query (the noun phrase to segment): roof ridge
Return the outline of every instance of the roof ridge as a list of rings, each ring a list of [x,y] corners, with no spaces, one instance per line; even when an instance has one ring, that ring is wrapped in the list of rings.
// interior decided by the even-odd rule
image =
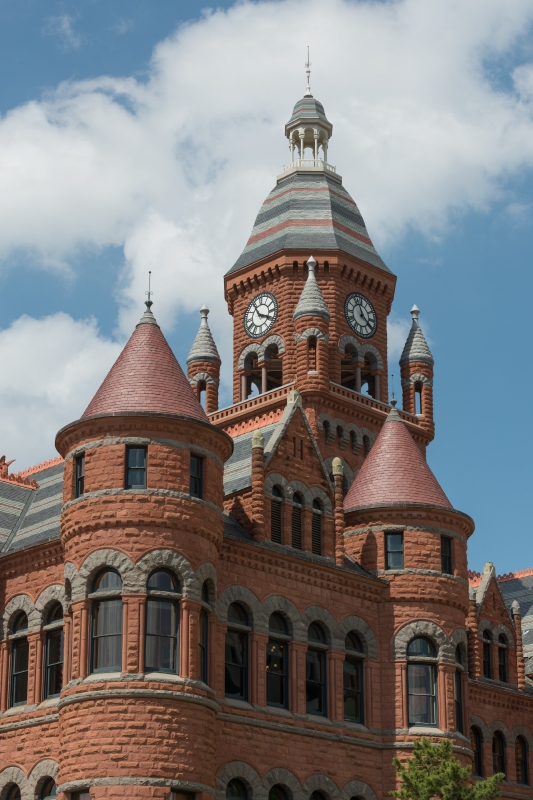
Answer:
[[[53,458],[14,474],[9,477],[16,477],[23,478],[41,471],[45,469],[56,465],[63,462],[64,460],[62,456],[57,456]]]

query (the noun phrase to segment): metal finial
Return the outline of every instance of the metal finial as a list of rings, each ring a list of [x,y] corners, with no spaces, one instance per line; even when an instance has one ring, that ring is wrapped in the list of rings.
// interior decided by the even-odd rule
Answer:
[[[304,96],[311,96],[310,79],[311,70],[310,69],[312,65],[310,61],[310,48],[311,47],[307,46],[308,53],[307,56],[307,60],[305,64],[306,69],[307,81],[307,85],[306,92]]]
[[[152,297],[153,293],[151,290],[151,271],[149,271],[149,288],[147,292],[144,293],[148,296],[148,300],[144,303],[149,311],[153,303],[151,300],[151,295]]]
[[[394,408],[396,405],[395,395],[394,386],[394,374],[391,374],[391,393],[392,397],[391,404]]]

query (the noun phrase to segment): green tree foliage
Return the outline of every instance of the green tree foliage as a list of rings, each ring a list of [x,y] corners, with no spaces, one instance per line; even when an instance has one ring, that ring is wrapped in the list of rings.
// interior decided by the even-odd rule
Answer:
[[[491,800],[500,796],[499,785],[506,776],[501,772],[483,780],[471,781],[471,767],[462,767],[460,761],[453,755],[451,740],[445,740],[440,744],[434,744],[426,737],[414,742],[413,757],[407,759],[404,764],[396,757],[392,760],[400,780],[400,789],[390,793],[399,800],[431,800],[436,797],[445,800]]]

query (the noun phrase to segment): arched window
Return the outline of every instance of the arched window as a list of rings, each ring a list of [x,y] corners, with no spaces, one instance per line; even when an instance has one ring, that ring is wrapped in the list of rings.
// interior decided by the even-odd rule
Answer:
[[[471,744],[474,756],[473,759],[472,774],[481,777],[483,774],[483,764],[482,741],[481,731],[476,727],[472,727],[470,732]]]
[[[350,390],[356,392],[360,392],[360,369],[358,365],[359,358],[355,348],[352,344],[347,344],[344,352],[341,356],[341,385]]]
[[[326,420],[324,420],[323,424],[323,428],[326,445],[330,443],[330,423]]]
[[[248,793],[245,786],[243,782],[237,779],[232,779],[228,784],[226,790],[226,800],[248,800]]]
[[[272,343],[266,347],[264,356],[266,376],[266,391],[272,391],[283,385],[283,377],[282,360],[279,354],[278,344]]]
[[[180,593],[180,585],[175,575],[166,570],[157,570],[151,574],[147,582],[148,595],[146,609],[145,660],[145,672],[167,672],[177,674],[179,670],[178,664],[179,620],[179,602],[171,596]]]
[[[308,349],[308,372],[317,372],[317,340],[315,336],[310,336],[307,341]]]
[[[199,677],[204,683],[208,684],[209,672],[209,615],[208,610],[205,607],[200,610],[199,629]],[[209,606],[210,596],[208,581],[204,581],[202,588],[202,602]]]
[[[407,654],[409,660],[408,667],[408,693],[409,725],[437,725],[436,686],[436,650],[432,642],[425,638],[419,637],[412,640],[408,647]]]
[[[123,619],[122,600],[119,596],[93,601],[92,617],[91,672],[108,671],[122,671],[122,627]],[[93,591],[102,594],[118,592],[122,587],[122,581],[119,574],[113,570],[105,570],[98,574],[93,586]]]
[[[327,645],[325,632],[319,622],[313,622],[308,629],[308,639],[309,645],[306,657],[306,710],[308,714],[326,716],[326,655]]]
[[[365,434],[364,436],[363,434],[363,449],[365,457],[369,454],[371,448],[369,436]]]
[[[375,375],[372,374],[377,367],[377,362],[375,356],[370,353],[365,353],[364,362],[361,373],[361,392],[373,398],[380,399],[376,397],[376,386]]]
[[[454,688],[455,723],[457,732],[464,733],[464,715],[463,692],[462,676],[463,674],[463,661],[464,661],[462,645],[457,645],[455,653],[455,658],[457,666],[455,671]]]
[[[298,493],[294,493],[293,497],[292,520],[292,547],[302,550],[302,517],[303,497]]]
[[[205,380],[201,380],[203,381],[198,381],[196,388],[198,401],[199,401],[203,409],[205,410],[206,396],[206,384]]]
[[[248,690],[248,634],[251,629],[245,609],[238,603],[232,603],[228,609],[228,628],[225,641],[225,696],[234,699],[247,700]]]
[[[493,638],[491,633],[488,629],[483,632],[483,674],[485,678],[492,678],[492,644]]]
[[[508,645],[506,637],[501,633],[498,638],[498,668],[499,680],[503,682],[507,682],[507,649]]]
[[[287,792],[285,788],[279,784],[275,784],[277,785],[272,786],[269,792],[268,800],[289,800]]]
[[[516,738],[515,747],[516,771],[516,779],[518,783],[527,785],[529,784],[528,775],[528,750],[526,740],[521,736]]]
[[[415,413],[417,415],[423,415],[422,404],[422,385],[419,381],[414,384]]]
[[[20,789],[17,785],[12,785],[8,791],[8,792],[6,796],[6,800],[21,800],[21,796]]]
[[[318,555],[322,555],[322,506],[319,500],[315,499],[312,504],[313,511],[312,516],[312,553]]]
[[[56,697],[60,694],[63,683],[63,606],[58,602],[53,605],[49,612],[45,629],[46,633],[45,656],[44,698]]]
[[[506,772],[505,765],[505,741],[503,735],[498,731],[494,733],[492,743],[493,765],[493,774]]]
[[[318,791],[314,791],[310,796],[310,800],[326,800],[325,796],[322,792]]]
[[[28,639],[24,636],[18,636],[12,642],[11,665],[11,706],[24,705],[27,701],[29,649]],[[15,619],[12,628],[14,636],[27,631],[28,627],[28,620],[27,616],[24,612],[20,612]]]
[[[345,719],[353,722],[364,723],[363,667],[363,663],[364,651],[362,642],[358,634],[352,631],[345,638],[345,643],[346,655],[343,668],[344,678],[344,715]]]
[[[289,634],[287,624],[284,617],[278,612],[274,612],[269,618],[269,639],[267,645],[266,667],[267,695],[267,705],[285,708],[288,706],[288,650]]]
[[[271,511],[271,541],[281,544],[282,542],[282,506],[283,494],[281,489],[279,486],[275,485],[272,490]]]
[[[55,781],[51,778],[46,778],[41,790],[40,795],[40,800],[49,800],[57,797],[57,787]]]
[[[255,351],[247,355],[244,362],[244,368],[245,372],[242,375],[242,385],[243,393],[242,400],[246,400],[251,395],[256,395],[261,393],[262,389],[262,370],[259,366],[259,355]]]

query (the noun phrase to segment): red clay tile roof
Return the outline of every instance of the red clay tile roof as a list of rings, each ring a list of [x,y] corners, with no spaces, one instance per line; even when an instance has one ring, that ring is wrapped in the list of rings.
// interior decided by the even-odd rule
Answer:
[[[83,418],[95,415],[123,412],[155,412],[185,415],[198,420],[209,421],[196,397],[174,354],[150,311],[147,311],[136,327],[128,342],[84,413]]]
[[[389,415],[377,439],[346,496],[344,503],[345,510],[363,507],[401,503],[413,503],[453,508],[411,436],[397,411],[393,409]]]

